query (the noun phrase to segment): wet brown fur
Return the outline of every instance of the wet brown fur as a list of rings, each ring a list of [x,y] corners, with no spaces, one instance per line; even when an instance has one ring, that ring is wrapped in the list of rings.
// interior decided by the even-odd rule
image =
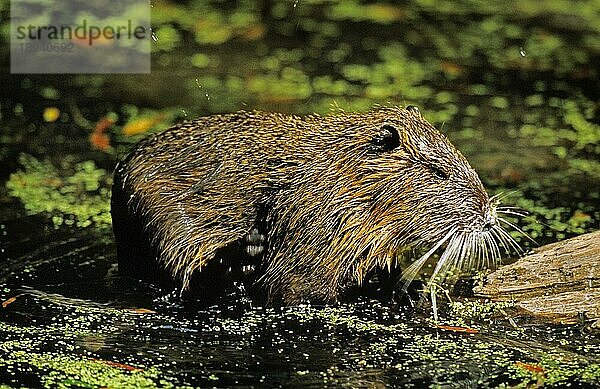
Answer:
[[[186,288],[192,275],[214,260],[219,249],[242,244],[252,229],[262,222],[266,246],[261,258],[264,272],[259,282],[273,296],[281,296],[288,304],[306,300],[335,301],[348,285],[359,284],[370,271],[394,265],[403,254],[418,246],[429,246],[438,241],[453,228],[463,231],[482,230],[490,211],[489,199],[477,175],[459,151],[416,110],[394,107],[378,109],[367,113],[341,113],[325,116],[302,117],[260,112],[243,112],[202,118],[175,126],[141,142],[116,170],[113,194],[113,216],[118,246],[130,244],[117,232],[122,219],[131,216],[143,222],[143,234],[162,266]],[[399,144],[394,149],[388,149],[395,135]],[[115,217],[117,206],[124,210]]]

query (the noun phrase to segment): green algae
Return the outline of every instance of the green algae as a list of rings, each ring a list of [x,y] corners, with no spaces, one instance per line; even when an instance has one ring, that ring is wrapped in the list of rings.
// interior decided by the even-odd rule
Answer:
[[[370,332],[406,333],[408,328],[406,324],[402,323],[388,324],[380,324],[372,321],[361,319],[353,315],[349,315],[347,310],[343,307],[335,307],[313,308],[309,306],[302,306],[288,309],[284,314],[295,317],[302,322],[307,322],[315,320],[321,321],[332,327],[343,326],[357,333]]]
[[[358,317],[356,312],[349,312],[346,307],[327,307],[323,308],[299,307],[287,309],[283,315],[295,317],[302,323],[318,322],[320,326],[325,325],[331,328],[343,328],[358,336],[369,336],[376,340],[371,342],[367,350],[352,358],[355,364],[364,368],[390,368],[402,372],[415,363],[428,364],[434,377],[437,371],[440,377],[448,376],[455,368],[459,371],[464,367],[460,361],[477,361],[480,366],[491,364],[496,371],[492,376],[498,378],[497,385],[504,381],[518,387],[526,387],[536,375],[522,367],[521,358],[527,358],[526,346],[522,351],[517,348],[512,350],[488,337],[486,333],[493,333],[500,330],[490,326],[481,326],[482,321],[486,321],[512,306],[510,302],[489,304],[484,304],[473,302],[452,303],[451,315],[447,320],[454,325],[464,324],[465,318],[487,336],[471,335],[441,336],[422,329],[418,332],[409,324],[405,322],[380,323],[376,321]],[[548,385],[557,385],[577,379],[590,383],[596,382],[599,378],[597,364],[586,362],[583,358],[574,362],[572,356],[567,358],[558,354],[553,356],[543,352],[534,362],[527,362],[527,365],[539,365],[544,371],[544,382]],[[524,328],[514,331],[504,331],[504,336],[517,339],[527,339],[530,335]],[[405,356],[402,362],[396,364],[394,355],[400,354]],[[436,383],[440,385],[452,383],[440,380]],[[301,371],[297,374],[306,375],[310,371]],[[449,358],[456,362],[448,366]]]
[[[170,25],[166,25],[161,28],[155,32],[156,43],[152,46],[153,50],[162,51],[170,51],[176,48],[180,43],[182,38],[180,32]]]
[[[42,372],[40,381],[43,387],[50,388],[56,387],[65,388],[76,387],[97,388],[101,387],[138,388],[142,387],[149,388],[171,388],[176,386],[159,379],[159,372],[155,369],[144,369],[136,367],[134,371],[129,371],[120,367],[116,367],[103,361],[83,357],[79,358],[52,353],[33,353],[22,350],[12,350],[8,359],[0,360],[0,364],[9,374],[14,372],[15,366],[18,370],[21,364],[25,364]]]
[[[36,372],[43,387],[121,387],[125,388],[144,387],[176,387],[169,381],[170,377],[155,366],[148,367],[139,360],[132,365],[122,361],[106,360],[95,353],[105,348],[111,337],[135,327],[141,315],[130,311],[87,305],[82,301],[64,298],[57,300],[55,296],[48,296],[39,300],[29,301],[39,308],[51,310],[59,310],[60,314],[50,323],[43,327],[12,324],[0,322],[0,332],[4,334],[4,339],[0,344],[0,367],[10,373],[23,372],[23,366],[28,366],[27,371]],[[60,351],[48,351],[48,345],[53,345]]]
[[[463,301],[453,301],[449,303],[449,314],[453,319],[457,325],[465,325],[473,323],[478,323],[489,322],[494,319],[503,319],[505,316],[505,311],[511,308],[515,305],[512,301],[497,302],[473,300],[465,300]]]
[[[525,388],[534,385],[542,385],[553,387],[560,387],[571,384],[574,379],[580,378],[584,383],[593,384],[600,382],[600,364],[596,363],[587,363],[580,361],[571,359],[559,354],[548,354],[544,353],[535,363],[517,363],[509,365],[512,374],[523,381],[516,387]]]
[[[559,385],[573,379],[593,384],[598,378],[598,366],[582,358],[573,358],[574,353],[559,349],[561,344],[572,347],[569,343],[552,342],[553,352],[530,353],[536,346],[536,332],[526,328],[511,332],[495,324],[483,324],[479,319],[487,321],[491,312],[501,307],[485,308],[472,317],[471,329],[478,329],[478,334],[457,333],[434,326],[426,319],[412,318],[374,302],[328,307],[297,306],[284,308],[252,309],[233,317],[210,316],[203,318],[176,317],[176,325],[171,314],[137,314],[132,311],[92,305],[72,299],[62,299],[34,294],[34,301],[23,295],[9,306],[9,317],[25,310],[37,316],[45,309],[50,317],[57,308],[62,313],[47,327],[1,323],[0,329],[5,339],[0,345],[0,365],[11,371],[18,366],[35,372],[46,387],[100,387],[179,387],[185,382],[168,372],[180,358],[191,363],[204,353],[204,346],[221,345],[224,360],[250,352],[263,355],[257,361],[272,353],[284,359],[299,354],[304,359],[335,358],[336,363],[329,365],[298,365],[290,373],[311,381],[339,383],[340,375],[351,381],[372,370],[432,379],[433,384],[443,385],[451,383],[454,375],[483,374],[481,382],[525,386],[536,378],[527,367],[540,366],[544,371],[544,379],[547,385]],[[150,355],[135,352],[137,343],[158,335],[174,337],[168,342],[169,347],[159,347]],[[198,368],[206,383],[213,381],[232,382],[221,370],[212,372],[201,362]],[[102,356],[115,342],[127,345],[109,356]],[[457,323],[461,318],[450,315],[447,323]],[[54,344],[58,350],[48,350],[48,344]],[[587,353],[593,353],[594,346],[587,346]],[[264,352],[255,347],[262,343]],[[461,304],[460,310],[471,309]],[[425,375],[422,366],[428,366]]]
[[[373,22],[381,24],[389,24],[395,22],[400,21],[406,17],[406,12],[404,8],[396,6],[391,3],[363,4],[357,0],[347,0],[349,1],[336,2],[329,6],[327,10],[327,16],[334,20],[351,20],[356,22],[365,21]]]
[[[165,28],[174,28],[175,24],[193,32],[197,43],[211,45],[218,45],[239,37],[252,38],[250,30],[261,27],[259,22],[260,8],[256,2],[250,1],[239,1],[236,8],[232,10],[224,10],[215,3],[206,1],[195,1],[187,7],[181,5],[177,6],[166,2],[157,3],[153,10],[152,19],[158,31]],[[175,45],[164,49],[174,49],[179,45],[174,41]]]
[[[585,233],[593,229],[593,225],[599,220],[600,214],[596,211],[589,207],[584,207],[584,210],[573,210],[567,207],[552,207],[544,206],[542,202],[522,197],[516,197],[510,202],[520,208],[528,212],[529,216],[522,218],[519,222],[520,227],[534,239],[541,237],[555,237],[558,239],[563,239],[569,235]],[[515,237],[522,242],[525,238],[516,232]]]
[[[75,162],[66,158],[61,170],[55,167],[48,161],[40,161],[29,155],[22,154],[19,159],[22,169],[12,174],[6,184],[9,194],[20,199],[29,214],[47,213],[52,216],[52,220],[57,227],[64,224],[85,227],[93,224],[99,227],[110,227],[109,191],[110,179],[105,170],[97,168],[93,161]],[[64,173],[72,171],[68,176]]]

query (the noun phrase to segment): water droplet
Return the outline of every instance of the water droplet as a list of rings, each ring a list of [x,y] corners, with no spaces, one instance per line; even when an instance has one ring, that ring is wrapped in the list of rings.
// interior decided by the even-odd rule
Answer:
[[[195,80],[198,87],[198,88],[202,89],[202,85],[201,85],[199,80],[197,77]],[[205,96],[208,101],[210,101],[210,97],[208,93],[206,92],[205,91]]]
[[[523,47],[520,47],[519,52],[522,57],[525,57],[527,53],[526,52]]]

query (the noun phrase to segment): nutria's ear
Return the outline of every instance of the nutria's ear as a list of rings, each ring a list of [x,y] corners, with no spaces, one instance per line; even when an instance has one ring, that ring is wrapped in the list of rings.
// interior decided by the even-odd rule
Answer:
[[[406,110],[410,112],[418,115],[421,116],[421,113],[418,107],[411,105],[409,105],[405,107]]]
[[[386,124],[381,127],[380,131],[371,141],[369,146],[369,150],[373,152],[388,152],[393,150],[397,148],[400,144],[400,136],[398,128],[390,124]]]

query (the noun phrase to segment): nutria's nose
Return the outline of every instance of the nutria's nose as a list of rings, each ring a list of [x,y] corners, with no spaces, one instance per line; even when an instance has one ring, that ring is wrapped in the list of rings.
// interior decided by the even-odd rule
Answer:
[[[483,231],[489,231],[495,226],[496,222],[496,220],[494,216],[489,213],[486,215],[485,222],[485,223],[483,227]]]

